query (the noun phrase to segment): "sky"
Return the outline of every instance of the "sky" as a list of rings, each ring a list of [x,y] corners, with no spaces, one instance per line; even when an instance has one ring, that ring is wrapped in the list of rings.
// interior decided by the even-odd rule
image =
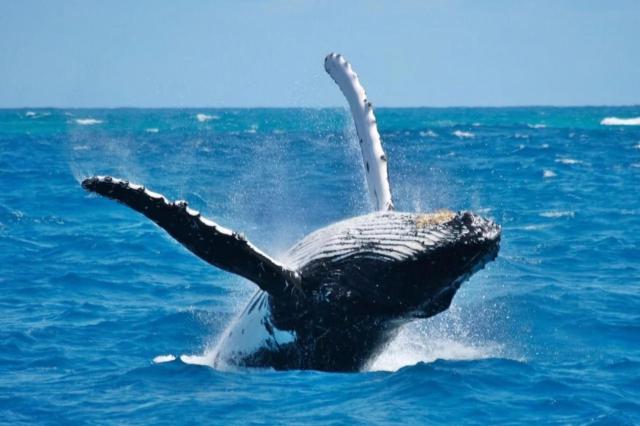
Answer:
[[[343,106],[344,100],[322,67],[325,54],[336,51],[345,55],[356,69],[371,101],[380,106],[636,105],[640,103],[640,0],[621,0],[484,0],[228,0],[205,1],[195,0],[107,0],[23,1],[0,0],[0,107],[312,107]]]

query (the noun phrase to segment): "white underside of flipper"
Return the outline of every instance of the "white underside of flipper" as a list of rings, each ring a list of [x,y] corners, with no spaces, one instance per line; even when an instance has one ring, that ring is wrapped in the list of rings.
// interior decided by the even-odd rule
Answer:
[[[347,60],[339,54],[331,53],[325,59],[325,69],[339,87],[348,101],[352,114],[358,136],[363,158],[366,178],[371,199],[377,211],[393,210],[393,206],[387,170],[387,159],[383,149],[372,105],[368,100],[364,89],[360,83],[357,75]]]

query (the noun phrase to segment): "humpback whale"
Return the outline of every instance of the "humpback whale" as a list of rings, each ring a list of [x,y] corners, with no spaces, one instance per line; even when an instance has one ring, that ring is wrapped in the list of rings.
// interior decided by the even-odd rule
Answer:
[[[374,208],[372,213],[344,220],[313,232],[291,247],[280,262],[256,247],[241,234],[225,228],[190,208],[185,201],[170,201],[162,195],[128,181],[107,176],[93,176],[82,181],[83,188],[119,202],[145,215],[197,256],[216,267],[241,276],[256,284],[258,288],[244,309],[225,331],[206,362],[214,366],[270,367],[276,369],[312,369],[328,371],[357,371],[396,334],[400,326],[415,319],[431,317],[447,309],[460,286],[467,278],[497,256],[501,233],[500,225],[471,212],[442,210],[428,213],[398,212],[394,210],[387,169],[387,158],[383,150],[372,106],[355,72],[343,56],[333,53],[325,57],[325,69],[337,84],[348,101],[358,136],[370,199]]]

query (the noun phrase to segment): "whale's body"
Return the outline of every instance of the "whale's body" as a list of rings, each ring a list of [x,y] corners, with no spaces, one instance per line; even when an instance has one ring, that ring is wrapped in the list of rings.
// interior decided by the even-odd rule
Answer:
[[[255,247],[242,236],[219,225],[189,208],[184,201],[171,202],[161,195],[126,181],[109,177],[92,177],[82,182],[84,188],[125,204],[152,220],[199,257],[217,267],[242,276],[257,284],[259,288],[242,312],[222,335],[209,360],[212,365],[230,364],[253,367],[272,367],[278,369],[314,369],[336,371],[354,371],[362,368],[369,358],[392,337],[400,325],[417,318],[427,318],[447,309],[462,282],[497,255],[501,228],[491,221],[469,212],[402,213],[394,211],[387,174],[386,163],[371,106],[350,66],[340,55],[327,56],[325,66],[349,101],[360,140],[371,199],[378,211],[336,223],[311,233],[288,250],[283,261],[275,260]]]
[[[387,212],[361,216],[334,224],[309,235],[291,248],[285,256],[290,266],[299,272],[303,282],[304,293],[293,295],[295,302],[281,302],[260,290],[256,292],[242,313],[222,337],[209,360],[212,364],[231,362],[249,366],[270,366],[282,369],[358,370],[393,336],[399,326],[413,319],[430,317],[448,308],[460,284],[475,270],[494,258],[498,249],[499,227],[472,214],[441,212],[433,215]]]

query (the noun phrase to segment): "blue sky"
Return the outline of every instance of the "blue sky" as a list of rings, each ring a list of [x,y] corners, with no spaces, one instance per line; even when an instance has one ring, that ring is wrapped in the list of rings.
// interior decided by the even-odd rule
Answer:
[[[341,52],[354,64],[374,104],[388,106],[459,106],[640,104],[640,1],[546,0],[529,1],[495,0],[338,1],[334,0],[136,1],[31,1],[0,0],[0,107],[41,106],[82,107],[244,106],[343,106],[341,96],[323,70],[323,57],[331,51]]]

